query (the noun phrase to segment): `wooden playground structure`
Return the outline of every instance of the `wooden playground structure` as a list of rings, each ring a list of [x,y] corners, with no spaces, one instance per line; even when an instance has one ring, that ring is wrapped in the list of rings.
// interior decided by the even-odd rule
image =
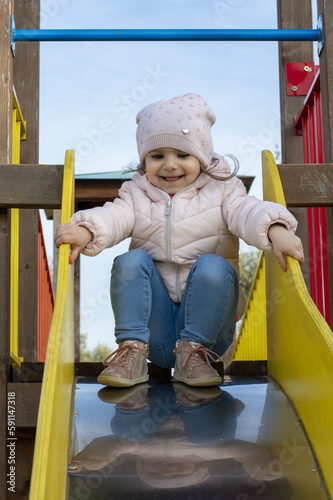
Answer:
[[[14,56],[11,47],[11,15],[18,29],[39,29],[40,0],[0,0],[0,64],[2,77],[0,83],[0,359],[0,497],[37,500],[66,499],[67,467],[71,459],[69,436],[72,408],[73,384],[75,376],[93,374],[97,368],[79,361],[79,264],[68,270],[68,245],[61,246],[55,270],[56,296],[52,288],[38,210],[56,211],[54,217],[66,222],[76,207],[115,199],[120,183],[119,179],[93,183],[80,180],[74,185],[74,153],[67,150],[64,165],[39,165],[39,41],[17,42]],[[279,41],[282,164],[277,166],[270,152],[263,152],[263,176],[264,198],[288,206],[299,221],[299,234],[305,247],[306,261],[302,267],[293,259],[288,259],[288,271],[283,275],[272,254],[262,255],[229,369],[230,374],[267,369],[267,375],[276,381],[289,398],[302,422],[324,484],[325,498],[333,497],[333,433],[331,427],[333,412],[333,338],[331,329],[333,314],[333,58],[333,4],[328,0],[318,0],[318,17],[322,14],[324,41],[317,66],[313,61],[313,44],[306,41]],[[278,29],[312,29],[311,0],[305,0],[300,8],[298,1],[277,0]],[[311,498],[297,486],[300,499]]]

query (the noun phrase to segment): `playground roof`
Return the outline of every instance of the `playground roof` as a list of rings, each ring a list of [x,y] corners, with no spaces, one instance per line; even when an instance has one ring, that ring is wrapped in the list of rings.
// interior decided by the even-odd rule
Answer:
[[[134,173],[135,172],[118,171],[114,171],[112,172],[100,172],[94,173],[80,174],[76,174],[75,177],[76,180],[98,180],[105,179],[110,180],[108,179],[117,180],[126,180],[131,179]]]

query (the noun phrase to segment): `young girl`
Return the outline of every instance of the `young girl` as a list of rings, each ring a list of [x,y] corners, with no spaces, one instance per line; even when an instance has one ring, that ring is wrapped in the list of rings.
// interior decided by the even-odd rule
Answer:
[[[294,234],[298,223],[287,209],[275,203],[261,201],[247,194],[243,183],[232,174],[226,161],[214,151],[210,130],[216,119],[214,113],[200,96],[190,93],[148,105],[137,114],[137,142],[140,164],[131,181],[124,182],[119,192],[119,198],[100,207],[74,213],[70,223],[58,226],[55,241],[56,247],[65,242],[71,245],[70,264],[74,262],[80,252],[93,256],[131,236],[130,251],[116,258],[112,269],[111,286],[111,300],[115,318],[115,335],[119,348],[103,361],[107,367],[97,379],[100,384],[117,387],[128,387],[148,380],[147,358],[161,367],[174,367],[174,378],[191,386],[207,386],[220,384],[222,380],[217,370],[220,358],[232,342],[235,330],[236,312],[240,318],[245,308],[239,297],[238,272],[238,238],[242,238],[247,244],[275,253],[283,272],[286,268],[285,254],[289,254],[301,262],[304,258],[301,240]]]

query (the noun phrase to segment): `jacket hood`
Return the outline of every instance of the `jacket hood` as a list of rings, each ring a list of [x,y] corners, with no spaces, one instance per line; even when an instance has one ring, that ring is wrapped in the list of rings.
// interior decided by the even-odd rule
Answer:
[[[231,174],[231,170],[229,164],[225,158],[217,153],[213,152],[213,158],[209,165],[206,167],[206,171],[207,171],[214,174],[215,175],[221,175],[222,178]]]

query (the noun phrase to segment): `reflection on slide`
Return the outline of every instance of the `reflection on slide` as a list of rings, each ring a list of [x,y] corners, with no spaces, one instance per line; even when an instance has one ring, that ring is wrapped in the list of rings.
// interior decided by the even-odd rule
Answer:
[[[314,464],[310,449],[300,427],[295,425],[295,416],[283,393],[273,384],[262,379],[254,381],[248,380],[237,383],[230,381],[225,387],[195,388],[179,383],[156,385],[143,384],[127,389],[102,388],[98,385],[85,383],[78,384],[73,432],[74,457],[69,467],[69,499],[161,499],[224,499],[247,500],[253,499],[286,500],[296,498],[294,483],[298,489],[297,481],[291,484],[289,471],[303,470],[301,481],[306,483],[307,468]],[[280,434],[269,425],[273,421],[276,429],[275,415],[280,418],[279,410],[283,412],[284,419],[291,422],[291,429],[297,433],[292,436]],[[312,472],[314,477],[305,487],[315,499],[327,498],[316,473]]]

